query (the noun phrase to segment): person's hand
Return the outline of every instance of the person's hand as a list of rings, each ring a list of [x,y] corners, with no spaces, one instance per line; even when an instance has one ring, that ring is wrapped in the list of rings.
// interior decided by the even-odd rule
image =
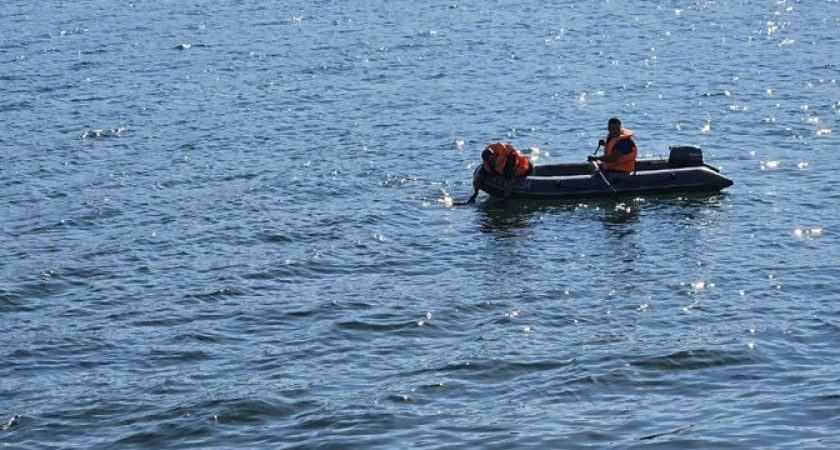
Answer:
[[[598,156],[592,155],[588,155],[587,160],[587,161],[591,162],[594,161],[598,161],[600,158]]]
[[[606,144],[605,140],[601,139],[603,140],[599,140],[598,145],[599,147],[606,146]]]

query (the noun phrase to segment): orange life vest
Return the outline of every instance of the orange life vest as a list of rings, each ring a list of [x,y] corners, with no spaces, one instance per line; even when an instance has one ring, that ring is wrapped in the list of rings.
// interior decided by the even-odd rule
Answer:
[[[488,145],[485,149],[491,150],[496,156],[495,165],[491,166],[488,161],[483,163],[485,170],[493,174],[500,175],[504,175],[504,170],[509,157],[515,157],[515,167],[514,176],[519,177],[524,177],[530,172],[530,162],[528,158],[519,153],[510,143],[497,142]]]
[[[629,141],[632,146],[631,152],[619,155],[618,159],[611,161],[603,161],[603,169],[607,170],[620,171],[630,173],[635,171],[636,160],[637,156],[637,147],[632,139],[634,132],[628,129],[622,129],[619,136],[611,138],[607,136],[604,154],[608,157],[613,152],[618,142],[625,140]]]

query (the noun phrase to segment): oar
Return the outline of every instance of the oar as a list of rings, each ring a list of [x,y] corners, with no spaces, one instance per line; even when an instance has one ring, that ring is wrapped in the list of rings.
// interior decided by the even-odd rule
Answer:
[[[604,174],[599,165],[597,161],[594,160],[590,161],[593,165],[596,171],[600,176],[603,181],[613,194],[616,202],[618,198],[618,194],[616,190],[612,185]],[[599,142],[598,146],[592,156],[594,156],[600,148],[602,144]]]

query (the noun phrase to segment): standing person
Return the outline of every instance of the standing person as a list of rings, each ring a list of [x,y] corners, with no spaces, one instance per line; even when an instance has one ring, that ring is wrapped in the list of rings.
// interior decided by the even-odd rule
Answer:
[[[533,174],[534,169],[533,163],[526,157],[520,153],[509,143],[497,142],[488,145],[483,151],[481,156],[483,161],[481,169],[477,171],[473,182],[474,192],[466,203],[474,203],[480,188],[482,177],[496,175],[504,177],[506,181],[504,195],[505,200],[509,198],[518,179],[526,177]]]
[[[605,140],[599,141],[599,147],[604,145],[604,156],[600,156],[589,155],[588,161],[602,161],[604,171],[608,173],[612,172],[631,173],[635,171],[637,152],[637,148],[633,139],[634,131],[622,127],[620,120],[616,116],[608,120],[608,133]]]

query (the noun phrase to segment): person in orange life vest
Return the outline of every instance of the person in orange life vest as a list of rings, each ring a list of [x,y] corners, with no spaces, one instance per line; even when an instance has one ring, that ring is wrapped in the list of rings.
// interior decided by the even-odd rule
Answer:
[[[526,177],[533,174],[534,170],[533,163],[526,157],[521,154],[509,143],[496,142],[489,145],[484,149],[481,156],[483,161],[481,169],[477,172],[473,183],[474,191],[467,203],[474,203],[479,191],[479,188],[483,177],[488,176],[496,175],[504,177],[506,181],[504,195],[504,199],[509,198],[518,179]]]
[[[599,141],[599,147],[604,145],[604,155],[599,157],[591,154],[588,158],[589,161],[602,161],[604,171],[608,173],[631,173],[635,171],[637,152],[637,147],[633,140],[634,132],[621,126],[621,122],[617,117],[609,118],[608,125],[608,133],[606,139]]]

